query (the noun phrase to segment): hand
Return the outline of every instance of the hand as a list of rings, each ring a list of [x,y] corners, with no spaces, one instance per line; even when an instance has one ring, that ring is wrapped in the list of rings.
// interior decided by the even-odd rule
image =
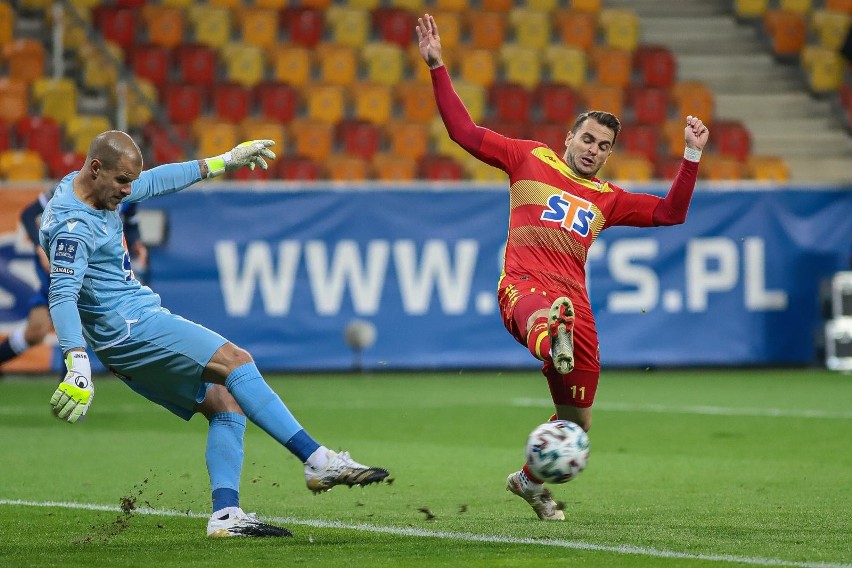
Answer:
[[[65,362],[68,370],[63,381],[59,384],[50,401],[54,415],[71,423],[75,423],[86,414],[92,402],[94,395],[94,388],[91,376],[90,363],[86,351],[75,350],[67,352]]]
[[[258,165],[264,170],[268,169],[268,165],[265,159],[275,159],[275,154],[269,148],[276,143],[272,140],[251,140],[240,144],[228,152],[218,156],[204,160],[208,170],[207,178],[218,176],[227,172],[231,172],[241,167],[246,166],[253,170]]]
[[[686,116],[685,139],[685,143],[687,147],[702,151],[709,138],[709,131],[707,128],[699,118],[691,116]]]
[[[424,60],[428,65],[430,69],[434,69],[443,65],[441,54],[441,43],[436,22],[431,14],[424,14],[423,18],[419,18],[416,28],[418,39],[418,44],[420,53]]]

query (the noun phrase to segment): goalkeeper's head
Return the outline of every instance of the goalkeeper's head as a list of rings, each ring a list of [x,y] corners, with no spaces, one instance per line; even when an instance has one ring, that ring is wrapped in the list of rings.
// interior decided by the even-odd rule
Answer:
[[[75,190],[79,190],[86,203],[96,209],[116,210],[122,200],[130,194],[132,181],[138,178],[142,171],[143,163],[142,153],[135,141],[126,132],[115,130],[100,133],[90,144],[85,163],[75,182]]]

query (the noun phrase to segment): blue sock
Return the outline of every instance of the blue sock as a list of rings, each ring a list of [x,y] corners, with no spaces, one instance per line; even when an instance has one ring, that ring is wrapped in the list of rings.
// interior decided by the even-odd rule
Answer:
[[[210,421],[205,456],[212,489],[213,513],[227,507],[239,507],[239,487],[243,458],[243,437],[246,426],[246,417],[235,413],[224,412],[213,415]]]
[[[298,457],[303,463],[319,445],[304,430],[280,398],[266,383],[254,363],[249,362],[233,370],[226,379],[225,386],[236,400],[248,418]]]

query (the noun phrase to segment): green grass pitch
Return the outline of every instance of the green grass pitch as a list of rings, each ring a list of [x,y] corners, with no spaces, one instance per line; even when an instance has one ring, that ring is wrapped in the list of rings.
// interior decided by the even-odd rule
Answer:
[[[253,425],[248,426],[241,496],[243,508],[289,527],[295,535],[289,539],[205,539],[210,503],[204,456],[206,422],[198,415],[187,424],[139,397],[114,378],[96,377],[97,395],[85,423],[70,425],[51,417],[48,404],[54,380],[12,377],[0,380],[0,563],[14,567],[80,566],[93,567],[325,566],[474,567],[537,566],[745,566],[852,567],[852,376],[811,369],[778,370],[698,370],[604,371],[595,405],[589,466],[576,480],[551,489],[566,508],[567,522],[543,524],[523,501],[504,490],[506,475],[521,466],[526,435],[552,412],[545,382],[537,372],[392,373],[369,375],[268,375],[268,380],[311,434],[333,449],[349,449],[356,460],[389,468],[393,483],[312,495],[305,487],[301,464]]]

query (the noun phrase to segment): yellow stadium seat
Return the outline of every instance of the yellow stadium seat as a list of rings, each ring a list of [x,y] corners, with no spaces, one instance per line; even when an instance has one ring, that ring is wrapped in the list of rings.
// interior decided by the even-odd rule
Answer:
[[[349,46],[333,44],[319,44],[315,50],[315,54],[319,68],[320,82],[337,85],[350,85],[356,80],[358,73],[358,55],[356,49]]]
[[[560,0],[525,0],[524,5],[529,9],[541,12],[552,13],[556,11],[560,6]]]
[[[614,8],[602,10],[599,15],[599,25],[603,29],[605,44],[610,47],[627,50],[631,52],[635,50],[639,42],[639,21],[635,12],[629,9],[619,9]]]
[[[277,10],[287,7],[290,3],[289,0],[254,0],[254,6],[258,8],[272,9]]]
[[[223,8],[215,8],[202,4],[196,4],[189,9],[189,18],[196,42],[217,49],[229,43],[232,35],[232,14],[230,10]]]
[[[233,42],[221,48],[222,59],[225,64],[225,75],[227,80],[241,85],[245,87],[252,87],[264,80],[265,66],[262,48],[255,45],[239,42]]]
[[[119,65],[123,64],[124,56],[122,48],[117,44],[110,42],[106,42],[106,53],[99,47],[89,44],[82,46],[78,52],[78,59],[83,71],[83,83],[86,88],[94,90],[112,88],[118,80],[119,74]]]
[[[101,133],[112,129],[112,125],[110,121],[106,116],[98,115],[76,115],[68,120],[66,127],[66,135],[70,142],[73,150],[79,154],[86,155],[92,140]]]
[[[457,48],[461,42],[463,14],[456,11],[436,11],[432,13],[438,25],[442,46],[446,48]]]
[[[463,81],[482,86],[487,88],[493,84],[497,78],[497,68],[493,51],[486,49],[466,49],[461,51],[459,64],[460,72],[460,76]]]
[[[1,49],[11,42],[14,36],[15,13],[11,6],[6,2],[0,2],[0,49]]]
[[[751,19],[762,18],[768,9],[769,7],[769,0],[734,0],[734,9],[736,16],[742,19]]]
[[[334,126],[329,123],[300,118],[293,121],[289,130],[290,137],[294,143],[294,149],[297,156],[307,157],[319,162],[324,161],[331,153],[333,145],[333,136]]]
[[[468,154],[459,160],[460,161],[468,179],[479,182],[498,183],[508,182],[508,176],[503,170],[481,161]]]
[[[272,67],[272,76],[276,81],[298,87],[306,85],[311,81],[312,69],[312,61],[311,50],[306,47],[289,44],[280,44],[269,53],[269,62]]]
[[[34,83],[32,91],[34,99],[38,101],[42,115],[53,119],[65,126],[72,117],[76,115],[77,109],[77,88],[74,81],[66,78],[59,79],[41,78]]]
[[[29,100],[27,85],[20,81],[10,79],[7,77],[0,77],[0,121],[10,124],[14,123],[28,114]]]
[[[545,60],[549,69],[550,82],[570,86],[576,89],[583,85],[586,81],[587,75],[587,57],[583,50],[575,47],[559,45],[552,45],[545,51]]]
[[[11,182],[18,181],[37,181],[46,178],[46,166],[43,159],[36,151],[30,150],[8,150],[0,153],[0,179]]]
[[[340,85],[324,84],[314,84],[303,89],[302,94],[305,100],[307,109],[307,117],[311,120],[333,124],[339,121],[345,116],[346,110],[346,100],[344,87]]]
[[[819,39],[819,46],[839,52],[849,32],[852,19],[852,13],[844,13],[821,9],[813,12],[811,16],[811,26]]]
[[[431,76],[429,68],[423,61],[418,49],[417,45],[412,45],[407,52],[407,57],[408,67],[411,71],[413,80],[417,82],[425,83],[431,85]],[[449,72],[453,74],[455,60],[450,58],[445,64]]]
[[[815,45],[808,45],[803,48],[800,60],[801,66],[805,72],[810,90],[817,94],[823,94],[838,91],[843,81],[843,75],[846,64],[838,51]]]
[[[266,139],[275,141],[275,147],[272,149],[278,154],[284,154],[288,142],[284,126],[279,123],[271,121],[265,118],[253,117],[248,117],[239,123],[239,139],[243,140]]]
[[[735,158],[713,154],[706,154],[702,156],[702,166],[699,170],[699,177],[709,181],[734,181],[743,179],[745,171],[745,166]]]
[[[337,153],[329,156],[325,161],[324,167],[328,174],[328,179],[339,182],[356,181],[364,181],[368,179],[371,165],[362,158],[341,153]]]
[[[812,0],[778,0],[778,8],[784,11],[793,12],[805,15],[809,14],[813,8],[813,4]]]
[[[196,121],[193,125],[193,133],[197,142],[197,150],[200,156],[213,156],[221,154],[232,148],[240,142],[239,135],[239,130],[237,126],[233,124],[216,120],[208,120],[202,119]]]
[[[410,11],[414,13],[422,13],[426,6],[425,0],[389,0],[389,4],[391,7],[400,8]]]
[[[25,9],[35,11],[45,11],[51,7],[53,3],[51,0],[19,0],[19,6]]]
[[[127,92],[127,122],[130,127],[141,127],[148,123],[153,117],[152,105],[156,109],[158,92],[156,86],[152,83],[144,79],[136,79],[128,85]]]
[[[366,67],[366,74],[369,81],[389,85],[395,85],[401,82],[403,77],[405,66],[403,49],[394,43],[384,42],[370,42],[361,49],[361,55]]]
[[[331,41],[338,44],[357,48],[366,44],[371,31],[370,13],[366,10],[342,5],[334,5],[327,10],[325,14],[326,27],[331,31]]]
[[[161,0],[161,4],[168,7],[175,8],[186,9],[192,6],[196,3],[194,0]]]
[[[451,140],[440,117],[435,117],[430,125],[430,138],[436,154],[451,157],[459,161],[463,161],[469,154],[460,146]]]
[[[379,180],[386,181],[411,181],[415,179],[417,174],[417,165],[416,160],[408,157],[387,152],[380,152],[375,154],[371,162],[373,177]]]
[[[357,82],[350,87],[353,104],[353,115],[355,119],[365,120],[374,124],[385,124],[391,119],[393,108],[392,86],[376,83]]]
[[[399,84],[394,88],[396,99],[399,101],[402,112],[402,116],[407,122],[422,123],[429,123],[437,113],[437,109],[431,84],[412,81],[407,81]]]
[[[445,11],[462,12],[470,8],[468,0],[433,0],[436,12],[441,11]]]
[[[260,47],[264,49],[270,49],[274,47],[278,44],[278,14],[274,9],[253,7],[244,7],[236,12],[239,21],[240,35],[243,42]]]
[[[479,123],[484,119],[487,109],[487,102],[486,89],[481,86],[461,81],[456,81],[454,86],[457,93],[467,109],[473,121]],[[433,106],[436,106],[433,100]]]
[[[600,175],[607,179],[611,179],[617,182],[647,182],[654,178],[654,164],[644,156],[639,154],[623,153],[616,151],[610,157],[607,161]]]
[[[541,72],[542,62],[537,49],[513,44],[505,44],[500,51],[500,59],[505,79],[508,82],[520,85],[530,89],[538,85],[541,80]]]
[[[752,155],[747,159],[746,166],[746,175],[751,179],[758,181],[785,182],[790,181],[790,173],[789,168],[785,161],[781,158],[776,156],[756,155]]]
[[[519,45],[523,47],[538,49],[542,49],[550,44],[551,24],[551,16],[547,13],[524,8],[516,8],[511,10],[508,16],[509,22],[514,32],[515,42]]]
[[[430,147],[430,125],[423,123],[415,123],[402,121],[391,121],[386,125],[384,130],[390,146],[390,150],[392,154],[404,157],[415,161],[426,155],[429,151]]]
[[[376,8],[381,5],[381,0],[348,0],[344,3],[352,8],[356,8],[364,10],[372,10]]]

